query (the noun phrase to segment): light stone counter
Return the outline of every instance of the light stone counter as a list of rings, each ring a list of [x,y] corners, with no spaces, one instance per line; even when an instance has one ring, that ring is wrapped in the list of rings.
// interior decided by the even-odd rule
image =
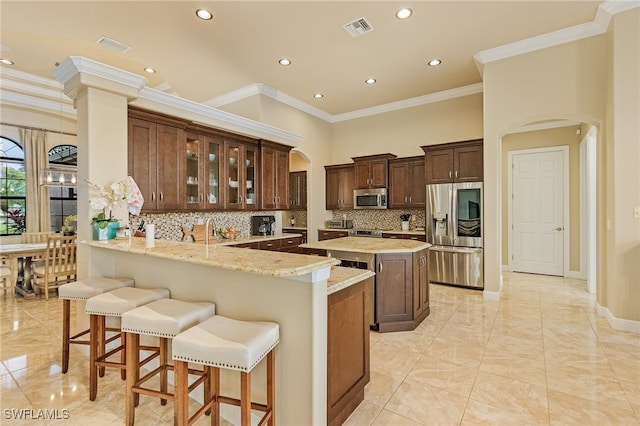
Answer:
[[[348,268],[336,266],[333,266],[330,273],[330,277],[327,283],[327,291],[328,295],[332,294],[375,275],[374,272],[367,270],[352,268]]]
[[[82,242],[94,247],[110,250],[139,254],[243,272],[279,277],[291,277],[300,276],[324,269],[339,263],[336,259],[319,256],[312,256],[264,250],[258,251],[249,249],[226,246],[230,244],[237,244],[245,242],[260,241],[274,238],[264,237],[256,237],[251,239],[233,240],[222,240],[217,244],[206,245],[183,242],[155,240],[153,247],[147,247],[146,238],[137,238],[100,241],[84,241]]]
[[[302,244],[300,247],[305,248],[362,253],[371,253],[375,254],[384,253],[399,253],[416,252],[432,246],[428,243],[412,240],[380,238],[352,237],[339,238]]]

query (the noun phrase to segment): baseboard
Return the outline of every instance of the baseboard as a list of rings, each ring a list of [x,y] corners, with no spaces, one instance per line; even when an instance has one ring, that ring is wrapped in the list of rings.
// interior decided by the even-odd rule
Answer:
[[[618,318],[614,316],[608,308],[602,306],[596,302],[596,313],[600,316],[602,316],[606,318],[611,327],[617,330],[635,333],[640,335],[640,321],[630,320]]]
[[[566,278],[581,279],[587,279],[581,271],[568,271],[566,275],[565,276]]]
[[[500,292],[495,292],[491,291],[483,290],[483,295],[484,299],[489,300],[495,301],[499,301],[500,299]]]

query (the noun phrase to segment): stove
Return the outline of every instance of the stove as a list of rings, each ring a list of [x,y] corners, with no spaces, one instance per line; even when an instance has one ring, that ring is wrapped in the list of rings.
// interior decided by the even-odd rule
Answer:
[[[382,238],[382,234],[383,232],[382,230],[364,229],[351,229],[347,232],[349,232],[348,236],[359,237],[365,237]]]

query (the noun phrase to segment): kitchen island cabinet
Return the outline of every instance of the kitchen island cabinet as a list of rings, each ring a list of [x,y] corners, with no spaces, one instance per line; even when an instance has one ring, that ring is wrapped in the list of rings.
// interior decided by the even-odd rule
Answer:
[[[375,282],[375,288],[373,292],[374,324],[380,332],[406,331],[415,329],[430,313],[427,263],[428,243],[413,240],[352,237],[341,238],[303,244],[299,247],[304,249],[325,250],[340,260],[342,253],[365,254],[375,254],[373,269],[376,273]]]
[[[82,242],[92,253],[91,259],[96,259],[94,274],[107,277],[128,276],[135,279],[137,288],[168,288],[173,298],[188,301],[204,301],[216,303],[216,314],[248,321],[274,321],[280,325],[280,342],[276,348],[276,411],[279,423],[289,425],[327,425],[328,333],[327,329],[329,282],[331,267],[337,263],[334,259],[290,253],[239,249],[220,244],[211,245],[155,240],[149,248],[144,237],[119,240]],[[264,400],[266,396],[266,370],[263,363],[255,367],[253,377],[255,399]],[[238,378],[234,372],[225,372],[220,383],[224,392],[237,385]],[[228,419],[230,407],[225,407],[221,414]],[[77,311],[84,318],[84,308],[80,302]]]

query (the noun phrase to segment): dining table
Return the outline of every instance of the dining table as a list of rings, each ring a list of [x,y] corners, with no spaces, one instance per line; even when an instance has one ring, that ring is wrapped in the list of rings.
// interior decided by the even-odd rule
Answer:
[[[47,247],[47,241],[40,243],[24,243],[6,244],[0,245],[0,256],[8,258],[13,258],[17,259],[18,268],[15,289],[16,293],[22,296],[26,299],[31,299],[35,298],[35,293],[32,285],[31,276],[31,264],[33,257],[44,255]]]

